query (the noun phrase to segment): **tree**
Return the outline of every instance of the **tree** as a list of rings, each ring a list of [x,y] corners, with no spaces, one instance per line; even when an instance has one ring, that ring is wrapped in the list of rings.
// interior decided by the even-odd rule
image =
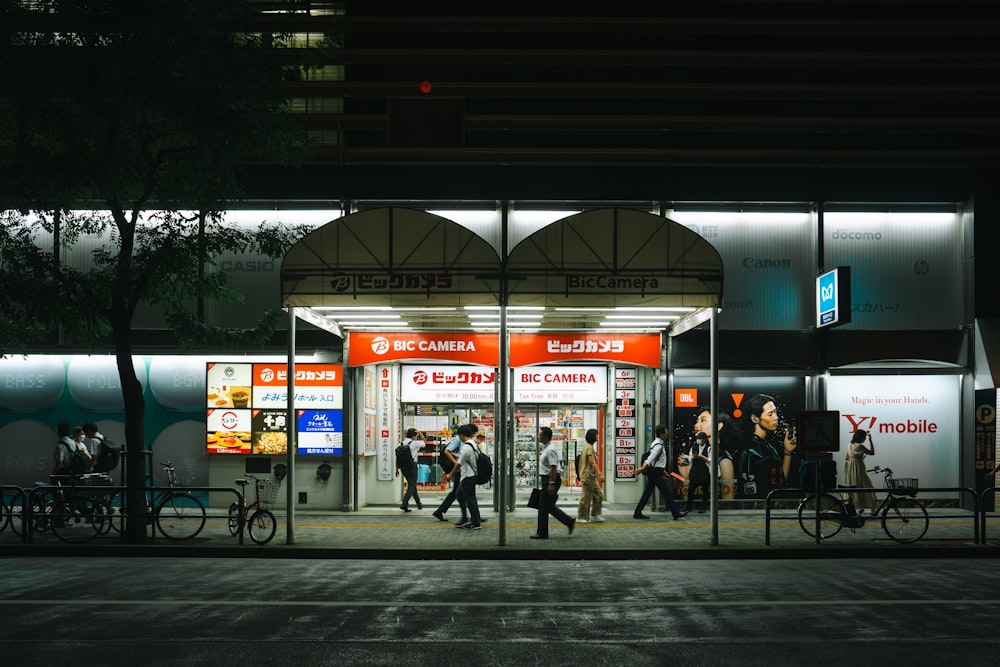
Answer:
[[[59,335],[86,345],[110,341],[116,356],[124,400],[127,452],[143,450],[145,403],[133,365],[133,318],[141,302],[162,307],[182,344],[211,344],[217,348],[265,341],[273,331],[279,313],[266,313],[255,329],[235,331],[205,325],[198,304],[205,298],[239,299],[211,264],[220,252],[253,249],[271,257],[281,256],[299,230],[265,228],[249,231],[228,227],[220,212],[240,196],[239,167],[254,159],[288,163],[305,157],[308,146],[304,131],[295,123],[281,85],[290,73],[309,65],[282,48],[285,36],[255,33],[247,27],[248,5],[241,0],[36,0],[3,4],[0,16],[0,161],[4,189],[0,196],[0,280],[5,312],[18,314],[0,326],[0,351],[10,352],[27,343]],[[102,234],[111,239],[111,247],[97,249],[89,270],[74,270],[61,261],[62,251],[85,234]],[[129,512],[145,510],[141,467],[132,465],[126,481]],[[133,543],[145,541],[145,520],[128,522],[127,539]],[[50,248],[39,242],[42,233],[51,238]]]

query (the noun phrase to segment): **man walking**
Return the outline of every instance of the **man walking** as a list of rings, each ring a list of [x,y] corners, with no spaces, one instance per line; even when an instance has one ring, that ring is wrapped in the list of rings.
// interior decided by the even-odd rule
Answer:
[[[439,458],[439,462],[445,473],[445,480],[454,479],[451,489],[437,509],[433,512],[433,516],[443,523],[448,520],[443,516],[457,499],[461,510],[461,517],[457,524],[462,524],[468,522],[467,508],[464,500],[459,493],[460,475],[460,470],[458,466],[458,459],[463,440],[460,436],[463,427],[458,428],[454,437],[442,452]],[[478,429],[471,427],[474,429],[471,435]]]
[[[458,490],[458,495],[460,502],[464,502],[464,507],[468,510],[469,519],[456,525],[455,527],[473,530],[481,530],[481,517],[476,496],[478,449],[473,442],[473,437],[476,431],[476,427],[470,424],[459,427],[458,434],[462,441],[457,467],[453,469],[452,474],[459,474],[460,478]]]
[[[644,490],[640,500],[635,509],[633,518],[645,520],[651,518],[641,512],[653,493],[654,488],[658,489],[666,500],[675,521],[686,515],[687,511],[680,509],[674,499],[671,486],[667,477],[668,455],[666,443],[667,428],[663,425],[656,425],[655,430],[655,436],[649,455],[635,474],[645,474],[646,478]]]
[[[536,533],[530,536],[531,539],[548,539],[548,518],[550,514],[566,526],[571,536],[575,526],[575,520],[570,517],[562,510],[556,506],[557,494],[561,486],[560,453],[557,445],[552,441],[552,430],[548,427],[542,427],[539,431],[539,441],[544,447],[539,459],[540,482],[542,486],[539,503]]]

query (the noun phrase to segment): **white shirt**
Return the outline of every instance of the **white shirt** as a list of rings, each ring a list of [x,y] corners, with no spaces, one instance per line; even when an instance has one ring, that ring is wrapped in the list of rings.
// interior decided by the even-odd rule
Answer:
[[[477,477],[477,466],[478,458],[476,452],[476,447],[470,441],[465,441],[462,445],[458,458],[459,463],[461,467],[460,472],[460,477],[464,479]]]
[[[664,469],[667,465],[667,459],[666,448],[662,439],[657,438],[653,441],[649,456],[643,463],[653,468],[659,468]]]
[[[418,439],[404,438],[403,443],[410,448],[412,458],[415,463],[418,461],[418,456],[420,449],[424,447],[424,442]]]
[[[92,458],[96,458],[99,453],[101,443],[105,438],[98,430],[94,436],[89,438],[85,436],[85,440],[89,446],[89,452]]]
[[[552,466],[556,466],[556,472],[561,475],[562,470],[560,466],[561,458],[559,447],[554,441],[550,441],[543,450],[540,455],[539,462],[539,474],[542,476],[548,476]]]

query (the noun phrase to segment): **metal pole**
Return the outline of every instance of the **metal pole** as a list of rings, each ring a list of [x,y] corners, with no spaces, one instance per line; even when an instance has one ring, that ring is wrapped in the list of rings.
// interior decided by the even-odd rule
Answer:
[[[718,456],[721,444],[718,423],[719,402],[718,397],[718,339],[717,308],[713,306],[710,312],[710,374],[711,378],[710,401],[711,427],[713,437],[710,450],[710,513],[711,535],[710,544],[717,547],[719,543],[718,527]]]
[[[506,524],[508,504],[508,491],[513,498],[513,492],[508,488],[513,463],[512,458],[512,449],[513,427],[508,414],[509,408],[510,367],[509,360],[509,336],[507,328],[507,309],[509,297],[509,286],[507,278],[509,221],[509,203],[503,200],[500,205],[501,238],[500,261],[500,288],[498,297],[500,313],[498,381],[497,402],[498,409],[495,415],[495,433],[497,451],[498,497],[499,512],[498,517],[498,546],[507,545]]]
[[[296,324],[295,307],[288,307],[287,375],[286,436],[287,443],[286,458],[287,471],[285,481],[286,487],[286,544],[294,544],[294,490],[296,477],[295,470],[295,456],[297,440],[297,425],[294,406],[295,386],[294,378],[295,374]]]

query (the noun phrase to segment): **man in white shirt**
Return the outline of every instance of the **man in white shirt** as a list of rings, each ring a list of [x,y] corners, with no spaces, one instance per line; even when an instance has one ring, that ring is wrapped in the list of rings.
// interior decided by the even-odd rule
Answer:
[[[464,501],[465,506],[469,513],[469,519],[456,525],[454,528],[476,530],[481,530],[481,517],[476,496],[477,474],[477,448],[472,439],[478,429],[473,425],[467,424],[459,427],[458,434],[462,441],[458,459],[458,464],[450,474],[458,473],[460,477],[458,490],[459,498]]]
[[[558,445],[552,441],[552,430],[548,427],[542,427],[539,431],[539,442],[545,446],[539,458],[539,467],[541,490],[538,513],[536,533],[530,536],[531,539],[548,539],[548,520],[549,514],[567,526],[570,536],[575,528],[575,520],[569,516],[562,510],[556,506],[557,494],[561,486],[561,470],[560,466],[561,458]]]
[[[659,490],[664,499],[665,498],[675,520],[679,519],[686,515],[687,511],[679,508],[673,496],[671,486],[667,479],[668,472],[667,468],[669,459],[666,445],[667,429],[665,425],[656,425],[655,431],[656,438],[653,442],[648,456],[639,469],[637,469],[636,474],[646,474],[644,491],[635,509],[633,518],[646,520],[651,518],[641,512],[653,493],[654,488]]]
[[[418,510],[422,510],[422,503],[417,490],[418,464],[419,451],[424,445],[424,435],[415,428],[410,428],[405,432],[405,437],[401,444],[410,449],[412,464],[404,470],[397,469],[396,474],[397,478],[402,471],[406,484],[406,491],[403,496],[400,509],[407,513],[411,511],[408,506],[411,499],[415,502]]]
[[[459,433],[460,427],[456,431],[455,437],[440,454],[439,461],[443,469],[449,462],[452,466],[445,471],[444,478],[445,484],[450,479],[455,479],[449,492],[436,510],[431,514],[441,522],[448,520],[443,516],[457,499],[461,512],[461,517],[455,525],[460,525],[468,522],[468,513],[464,499],[459,493],[459,489],[461,474],[458,459],[463,441]]]

